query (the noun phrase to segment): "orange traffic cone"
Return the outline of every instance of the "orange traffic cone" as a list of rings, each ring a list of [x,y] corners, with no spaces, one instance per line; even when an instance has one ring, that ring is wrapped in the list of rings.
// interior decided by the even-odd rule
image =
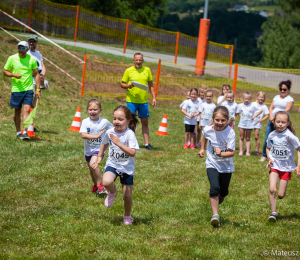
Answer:
[[[167,136],[167,114],[165,114],[160,125],[158,130],[156,134],[159,135],[163,136]]]
[[[75,131],[79,132],[81,124],[81,109],[82,108],[78,107],[76,112],[71,126],[69,130],[71,131]]]
[[[30,137],[36,137],[34,133],[34,123],[33,123],[28,127],[27,131],[27,135]],[[33,108],[31,108],[30,110],[30,114],[32,112]],[[21,134],[23,134],[23,131],[25,130],[22,130]]]

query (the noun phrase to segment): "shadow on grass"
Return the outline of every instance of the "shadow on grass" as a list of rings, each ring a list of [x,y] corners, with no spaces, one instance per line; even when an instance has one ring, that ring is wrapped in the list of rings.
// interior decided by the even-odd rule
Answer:
[[[42,133],[53,134],[58,135],[58,132],[50,131],[40,131],[40,133]]]
[[[221,221],[221,226],[224,225],[224,226],[227,225],[232,225],[236,227],[244,227],[245,225],[244,221],[243,223],[234,222],[230,221],[227,219],[222,218]]]
[[[281,219],[279,220],[285,219],[289,220],[294,219],[300,219],[300,214],[292,213],[294,214],[284,215],[278,215],[277,219]]]
[[[153,217],[143,218],[135,217],[132,223],[133,226],[137,226],[142,224],[149,225],[150,225],[153,219]],[[116,216],[112,218],[111,217],[110,222],[114,225],[119,226],[124,225],[123,222],[123,216]]]
[[[39,137],[34,137],[36,138],[30,138],[29,140],[25,140],[25,142],[34,142],[38,143],[43,142],[52,142],[53,140],[46,138],[48,139],[43,139]]]

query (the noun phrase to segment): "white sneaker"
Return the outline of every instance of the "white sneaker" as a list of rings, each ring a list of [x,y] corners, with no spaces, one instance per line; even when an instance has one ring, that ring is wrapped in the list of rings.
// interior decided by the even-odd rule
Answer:
[[[46,80],[44,80],[44,84],[42,84],[40,85],[40,89],[48,89],[49,87],[49,82]]]
[[[260,160],[260,162],[266,162],[268,160],[267,157],[262,156]]]

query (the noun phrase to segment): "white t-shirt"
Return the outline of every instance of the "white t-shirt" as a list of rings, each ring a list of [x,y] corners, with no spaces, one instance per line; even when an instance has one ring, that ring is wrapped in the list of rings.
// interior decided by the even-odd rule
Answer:
[[[88,117],[82,121],[81,127],[79,133],[85,133],[93,135],[96,135],[103,130],[107,130],[113,127],[113,125],[106,119],[99,117],[99,121],[94,121],[92,120]],[[85,155],[87,156],[91,156],[94,152],[99,151],[105,134],[104,132],[98,139],[84,139],[84,145]]]
[[[197,99],[194,103],[192,100],[187,100],[184,104],[182,108],[189,114],[194,114],[198,112],[199,111],[199,107],[201,107],[200,103]],[[197,117],[189,118],[191,117],[185,116],[184,119],[184,124],[191,125],[196,125],[197,123]]]
[[[242,104],[239,104],[237,109],[237,113],[241,113],[238,127],[244,129],[253,129],[254,127],[254,120],[252,120],[252,116],[254,115],[254,111],[255,109],[251,102],[247,105],[243,104],[245,103],[240,103]]]
[[[281,171],[285,172],[289,172],[293,171],[296,167],[294,160],[295,151],[300,145],[299,139],[288,129],[281,133],[277,133],[276,130],[270,133],[267,142],[267,147],[270,148],[269,158],[273,160],[273,164],[271,168]]]
[[[262,108],[263,112],[254,119],[254,128],[257,129],[261,129],[262,125],[262,123],[259,123],[258,120],[262,119],[264,116],[269,114],[269,110],[267,106],[265,104],[259,105],[257,101],[253,102],[252,103],[253,107],[254,105],[255,111],[254,109],[254,114],[257,114]]]
[[[278,95],[274,97],[273,102],[274,100],[273,106],[274,104],[274,108],[272,112],[273,116],[275,116],[277,112],[281,111],[285,111],[286,107],[289,102],[293,102],[294,104],[294,99],[290,96],[289,95],[286,97],[282,99],[281,97],[280,99],[280,95]]]
[[[215,147],[220,148],[222,152],[226,152],[229,149],[235,151],[235,133],[233,129],[229,126],[222,131],[215,131],[212,126],[206,126],[202,132],[204,136],[208,141],[208,145],[206,150],[207,152],[206,164],[206,168],[215,168],[218,172],[223,173],[232,173],[234,170],[233,157],[225,158],[217,156],[215,152]]]
[[[189,99],[185,100],[180,104],[181,109],[184,105],[186,101],[187,102]]]
[[[27,54],[28,54],[34,57],[37,61],[38,67],[38,71],[42,71],[42,63],[43,59],[41,54],[40,52],[36,50],[33,52],[30,50],[28,50]],[[33,84],[36,84],[35,77],[33,77]]]
[[[123,133],[119,133],[115,132],[114,128],[110,128],[106,133],[102,144],[104,145],[109,143],[109,152],[108,159],[107,159],[105,167],[109,167],[108,166],[112,167],[121,172],[130,175],[134,175],[135,163],[135,157],[132,157],[123,152],[121,149],[110,140],[110,134],[118,135],[119,138],[121,143],[130,148],[134,148],[137,152],[139,150],[139,146],[135,134],[131,129],[127,128]]]
[[[197,98],[198,102],[199,101],[201,105],[206,102],[206,99],[203,99]],[[200,113],[197,117],[197,122],[201,121],[200,120],[201,115]]]
[[[238,105],[234,100],[232,103],[228,103],[224,105],[228,110],[229,112],[229,119],[231,118],[235,119],[235,115],[237,112]],[[235,126],[235,122],[234,120],[234,124]]]
[[[217,101],[217,105],[220,106],[220,103],[224,96],[225,95],[222,95],[218,97]],[[222,102],[221,106],[224,106],[228,103],[226,99]]]
[[[201,111],[201,120],[200,125],[202,126],[206,126],[210,124],[212,119],[214,108],[215,110],[216,106],[213,102],[209,103],[205,102],[206,103],[203,103],[199,111],[200,113]]]

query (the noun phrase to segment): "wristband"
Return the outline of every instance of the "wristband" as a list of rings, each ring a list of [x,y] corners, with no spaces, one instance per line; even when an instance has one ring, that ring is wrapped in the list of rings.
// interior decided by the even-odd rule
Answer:
[[[37,89],[36,91],[41,91],[41,89]]]

